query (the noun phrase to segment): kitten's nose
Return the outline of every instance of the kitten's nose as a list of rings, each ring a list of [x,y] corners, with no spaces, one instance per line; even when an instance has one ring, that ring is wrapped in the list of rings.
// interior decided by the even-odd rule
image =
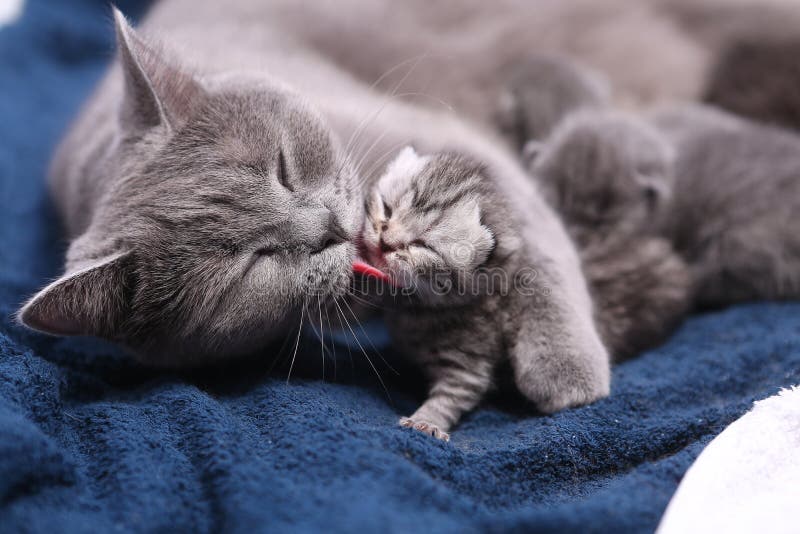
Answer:
[[[387,242],[382,234],[380,238],[379,243],[380,249],[383,254],[388,254],[386,253],[392,252],[399,249],[404,249],[405,247],[404,243],[391,242]]]

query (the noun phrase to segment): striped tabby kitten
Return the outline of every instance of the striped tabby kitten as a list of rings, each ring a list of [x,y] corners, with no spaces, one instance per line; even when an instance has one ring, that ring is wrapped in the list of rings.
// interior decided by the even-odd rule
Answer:
[[[447,441],[449,429],[484,397],[491,385],[499,362],[509,360],[518,389],[543,412],[551,412],[606,395],[608,368],[561,343],[561,336],[552,334],[552,329],[566,328],[576,317],[567,301],[557,307],[547,306],[547,263],[537,258],[537,252],[526,247],[503,197],[493,186],[488,170],[469,158],[447,153],[422,157],[410,148],[403,150],[368,194],[363,238],[364,254],[375,265],[389,274],[402,291],[397,306],[387,312],[386,321],[395,345],[421,365],[431,381],[429,397],[415,413],[399,423]]]

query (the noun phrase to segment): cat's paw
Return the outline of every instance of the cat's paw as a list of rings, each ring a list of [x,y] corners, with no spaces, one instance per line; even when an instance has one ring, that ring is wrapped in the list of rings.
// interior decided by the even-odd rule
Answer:
[[[443,431],[433,424],[428,422],[415,420],[407,417],[402,417],[399,422],[400,426],[407,428],[411,428],[431,436],[437,439],[445,441],[449,441],[450,437],[448,433]]]

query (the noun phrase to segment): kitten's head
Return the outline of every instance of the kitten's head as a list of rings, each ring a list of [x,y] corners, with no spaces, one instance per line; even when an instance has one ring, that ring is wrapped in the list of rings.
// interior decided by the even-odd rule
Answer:
[[[532,173],[538,180],[547,199],[569,226],[586,228],[595,231],[620,225],[643,227],[651,223],[670,196],[673,183],[674,150],[654,129],[640,120],[615,112],[588,111],[575,113],[564,120],[545,143],[527,145],[526,152]]]
[[[530,55],[523,63],[513,63],[512,74],[501,97],[499,109],[496,117],[500,128],[516,147],[522,148],[529,139],[544,140],[564,117],[579,110],[601,108],[610,100],[610,83],[599,73],[564,56],[544,53]]]
[[[142,360],[161,365],[193,364],[251,351],[299,323],[302,304],[346,289],[355,248],[351,241],[361,223],[361,197],[349,165],[324,121],[295,94],[259,79],[196,77],[135,33],[117,11],[116,20],[124,94],[119,104],[119,133],[103,171],[115,186],[99,204],[88,229],[69,247],[67,274],[35,295],[20,312],[22,322],[38,330],[61,335],[86,334],[114,339],[131,347]]]
[[[444,154],[422,157],[409,147],[400,153],[368,194],[365,204],[366,214],[362,238],[365,253],[370,261],[385,271],[401,286],[412,291],[420,301],[433,305],[450,304],[469,300],[478,286],[474,280],[479,268],[486,263],[495,246],[493,231],[484,222],[481,211],[486,209],[489,197],[483,167],[468,159],[454,154]]]

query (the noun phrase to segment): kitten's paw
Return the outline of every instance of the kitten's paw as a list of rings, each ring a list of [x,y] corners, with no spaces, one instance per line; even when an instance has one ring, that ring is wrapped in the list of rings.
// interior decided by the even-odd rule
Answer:
[[[440,440],[449,441],[450,437],[448,433],[441,430],[434,424],[423,421],[417,421],[407,417],[402,417],[399,422],[400,426],[407,428],[412,428]]]
[[[610,378],[606,372],[592,373],[584,369],[565,369],[558,373],[545,374],[539,369],[530,369],[518,374],[515,381],[520,392],[535,404],[538,409],[545,413],[554,413],[569,408],[577,407],[592,403],[609,395],[610,391]]]

